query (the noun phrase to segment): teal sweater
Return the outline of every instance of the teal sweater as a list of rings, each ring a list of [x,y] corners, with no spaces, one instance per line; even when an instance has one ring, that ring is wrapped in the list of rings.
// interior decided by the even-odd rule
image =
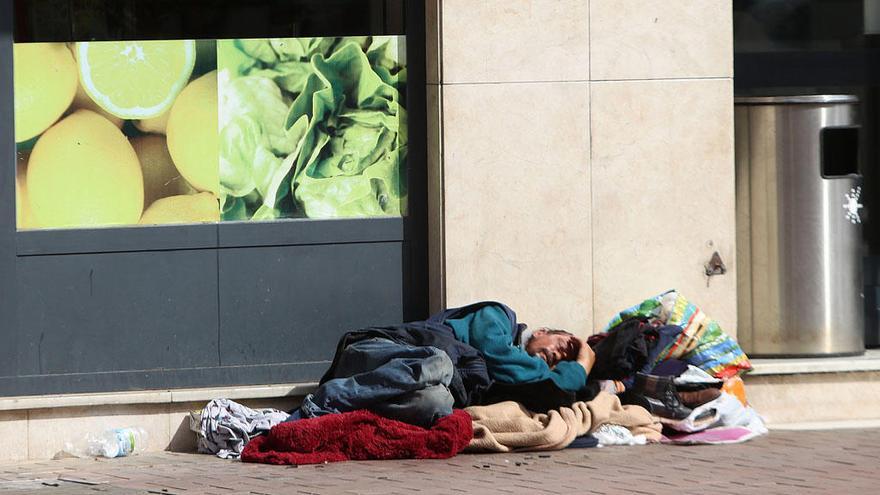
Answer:
[[[514,333],[511,322],[503,309],[493,303],[461,318],[445,320],[445,324],[451,326],[457,339],[479,350],[484,356],[490,377],[494,380],[502,383],[515,384],[538,382],[549,378],[562,390],[576,392],[586,385],[587,375],[582,366],[574,361],[562,361],[552,370],[543,359],[530,355],[514,343]]]

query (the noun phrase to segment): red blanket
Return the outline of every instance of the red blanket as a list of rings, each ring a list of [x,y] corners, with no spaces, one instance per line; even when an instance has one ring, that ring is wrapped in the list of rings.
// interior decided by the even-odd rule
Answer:
[[[312,464],[350,460],[389,459],[403,459],[407,458],[434,459],[450,458],[465,448],[473,436],[471,417],[462,410],[454,410],[453,414],[437,421],[432,428],[427,429],[382,417],[365,410],[361,410],[278,424],[266,435],[256,437],[245,446],[241,456],[242,461],[272,464]]]

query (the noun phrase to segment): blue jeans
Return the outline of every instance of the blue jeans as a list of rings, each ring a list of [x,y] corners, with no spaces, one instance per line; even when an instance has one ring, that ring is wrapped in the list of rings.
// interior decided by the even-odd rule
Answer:
[[[429,427],[438,419],[451,414],[454,400],[448,388],[453,375],[453,364],[446,353],[434,347],[418,347],[397,343],[387,339],[371,338],[350,345],[342,351],[337,367],[336,378],[326,382],[304,399],[300,412],[302,417],[306,418],[361,409],[368,409],[382,416],[425,427]]]

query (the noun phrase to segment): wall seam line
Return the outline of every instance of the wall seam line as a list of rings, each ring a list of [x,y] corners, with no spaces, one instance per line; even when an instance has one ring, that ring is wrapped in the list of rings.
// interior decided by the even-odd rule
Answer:
[[[439,194],[440,234],[440,244],[439,248],[440,258],[439,262],[440,272],[440,302],[443,309],[448,307],[447,293],[446,246],[446,223],[445,200],[446,196],[445,173],[445,133],[444,98],[444,86],[440,85],[438,89],[438,130],[439,134],[438,143],[439,148],[438,153]]]
[[[25,451],[26,459],[31,460],[31,447],[30,443],[31,423],[31,411],[27,409],[25,417],[26,424],[25,427],[25,435],[26,433],[25,442],[26,446]]]
[[[438,250],[439,255],[438,266],[440,272],[437,276],[439,281],[439,302],[441,310],[447,308],[448,304],[447,294],[446,245],[446,223],[445,200],[446,196],[445,173],[445,127],[444,104],[444,87],[445,83],[443,47],[444,43],[444,15],[443,4],[441,0],[436,1],[437,8],[436,12],[437,22],[437,51],[435,55],[437,59],[438,80],[437,97],[438,144],[439,150],[437,150],[438,184],[439,243]]]
[[[732,76],[728,76],[706,76],[684,77],[665,77],[643,78],[629,78],[591,79],[591,82],[607,82],[611,83],[618,82],[653,82],[657,81],[676,82],[698,81],[705,80],[727,80],[732,79]]]
[[[436,0],[437,31],[436,36],[436,44],[437,48],[435,56],[437,57],[437,72],[438,84],[441,85],[445,82],[443,54],[444,53],[443,46],[444,41],[443,28],[443,4],[442,0]]]
[[[592,0],[588,0],[587,20],[587,24],[588,34],[587,39],[588,47],[587,45],[588,74],[588,78],[591,82],[593,80],[592,45],[592,36],[593,32],[592,27]]]
[[[593,146],[592,125],[593,99],[592,86],[593,72],[592,49],[592,0],[590,0],[588,7],[588,51],[589,75],[590,81],[587,88],[588,94],[588,123],[587,130],[589,142],[588,150],[589,158],[589,197],[590,235],[589,255],[590,261],[590,326],[588,329],[589,334],[594,334],[596,326],[596,287],[595,264],[595,244],[596,236],[595,229],[594,206]]]
[[[217,227],[217,237],[218,249],[215,250],[216,271],[217,311],[217,360],[218,366],[223,366],[222,341],[223,318],[222,309],[222,290],[220,273],[221,267],[221,262],[220,258],[221,254],[219,247],[220,231],[218,222]]]
[[[567,84],[590,83],[626,83],[631,82],[635,83],[666,82],[714,81],[732,80],[733,78],[729,76],[709,76],[705,77],[678,77],[658,78],[624,79],[574,79],[558,80],[500,81],[463,81],[453,82],[429,83],[429,85],[462,86],[498,85],[541,84]]]

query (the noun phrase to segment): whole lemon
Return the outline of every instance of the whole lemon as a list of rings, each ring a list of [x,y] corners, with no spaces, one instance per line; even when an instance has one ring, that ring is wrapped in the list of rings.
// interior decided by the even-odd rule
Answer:
[[[28,166],[26,183],[32,212],[37,226],[45,228],[80,227],[126,224],[135,224],[139,221],[143,208],[144,187],[140,164],[133,148],[121,131],[105,118],[90,110],[78,110],[53,126],[40,137],[31,154]]]
[[[77,65],[71,53],[63,43],[15,43],[13,49],[15,141],[20,142],[27,141],[43,132],[59,119],[72,102],[78,84]]]
[[[134,122],[135,127],[142,132],[147,133],[165,134],[166,132],[167,124],[170,112],[169,110],[156,117],[139,120]]]
[[[143,225],[157,224],[184,223],[219,222],[219,203],[214,195],[206,192],[189,195],[180,195],[163,198],[156,201],[146,209],[140,221]]]
[[[18,229],[29,229],[34,227],[34,223],[30,207],[26,184],[27,163],[29,158],[29,152],[25,151],[19,151],[17,155],[16,182],[15,180],[16,192],[16,223]]]
[[[209,191],[219,195],[219,150],[217,72],[212,71],[190,82],[179,95],[171,108],[166,130],[168,147],[176,167],[192,186],[201,191]]]
[[[138,157],[142,169],[144,180],[144,205],[148,206],[158,199],[170,196],[189,194],[196,192],[181,175],[174,165],[167,148],[165,137],[160,135],[144,135],[131,139],[131,143]]]

